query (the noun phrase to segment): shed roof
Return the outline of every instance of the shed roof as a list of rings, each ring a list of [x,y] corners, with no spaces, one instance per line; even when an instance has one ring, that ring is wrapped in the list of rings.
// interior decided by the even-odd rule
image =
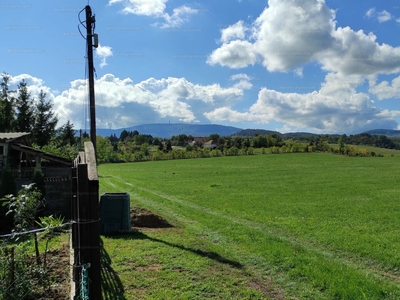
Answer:
[[[29,135],[31,133],[23,132],[10,132],[6,133],[0,133],[0,141],[2,140],[6,142],[9,142],[16,139]]]
[[[46,153],[42,151],[20,144],[11,144],[11,148],[16,150],[19,151],[28,153],[34,155],[39,155],[44,159],[51,161],[52,161],[63,164],[63,165],[72,166],[72,160],[66,159],[52,154]]]

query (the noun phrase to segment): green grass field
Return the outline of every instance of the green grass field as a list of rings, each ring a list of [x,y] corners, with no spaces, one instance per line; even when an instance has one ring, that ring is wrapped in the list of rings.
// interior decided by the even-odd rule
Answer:
[[[132,205],[146,208],[168,220],[175,227],[166,229],[145,229],[127,234],[102,238],[110,272],[104,286],[107,299],[400,299],[400,171],[397,157],[350,157],[319,153],[263,155],[99,165],[100,192],[129,192]]]

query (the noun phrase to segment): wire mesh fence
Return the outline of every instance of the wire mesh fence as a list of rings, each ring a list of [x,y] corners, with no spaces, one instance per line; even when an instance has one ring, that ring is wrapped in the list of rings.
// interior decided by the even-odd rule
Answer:
[[[68,234],[64,233],[59,234],[57,240],[52,247],[49,247],[49,241],[55,237],[46,237],[44,233],[40,238],[40,242],[43,250],[39,253],[34,252],[32,233],[17,240],[12,237],[3,238],[0,242],[0,300],[60,299],[70,299],[70,251]]]

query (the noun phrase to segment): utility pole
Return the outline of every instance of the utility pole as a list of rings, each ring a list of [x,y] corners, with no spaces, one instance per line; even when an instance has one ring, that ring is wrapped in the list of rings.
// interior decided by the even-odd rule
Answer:
[[[96,144],[96,117],[95,104],[94,83],[94,78],[93,55],[93,47],[97,48],[98,45],[97,40],[97,35],[93,33],[92,27],[95,23],[95,16],[92,16],[91,8],[88,4],[85,8],[86,14],[87,44],[88,65],[89,79],[89,93],[90,115],[90,134],[93,145],[95,153],[97,159]],[[93,45],[93,36],[96,42]]]
[[[84,9],[86,13],[86,24],[80,20],[80,24],[86,27],[87,31],[86,39],[89,76],[90,124],[90,128],[91,142],[85,142],[84,147],[84,151],[80,152],[75,160],[71,173],[72,183],[71,187],[72,191],[71,208],[73,221],[72,228],[72,245],[74,252],[74,260],[71,293],[71,298],[75,300],[80,299],[85,299],[102,300],[101,283],[101,262],[99,208],[99,185],[97,169],[96,144],[96,126],[94,86],[93,47],[97,48],[98,44],[97,34],[93,34],[95,21],[95,16],[92,16],[92,12],[90,6],[86,6]]]

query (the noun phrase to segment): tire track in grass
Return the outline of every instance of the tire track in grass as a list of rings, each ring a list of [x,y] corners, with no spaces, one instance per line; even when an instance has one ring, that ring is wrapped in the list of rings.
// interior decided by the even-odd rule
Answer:
[[[205,241],[213,243],[217,240],[219,245],[229,245],[229,241],[224,236],[201,223],[193,218],[189,218],[172,210],[164,205],[160,205],[159,201],[138,194],[132,190],[129,190],[130,195],[134,197],[136,201],[145,205],[150,209],[155,209],[167,214],[180,223],[185,225],[185,227],[190,228],[195,236],[206,236]],[[272,279],[272,275],[265,275],[263,271],[253,269],[246,266],[247,272],[252,273],[252,279],[249,280],[249,287],[259,291],[265,291],[267,298],[265,299],[298,299],[295,297],[287,298],[283,296],[285,293],[281,285]],[[253,262],[256,258],[260,262],[259,266],[263,266],[267,265],[263,257],[255,255],[250,252],[241,250],[242,257],[249,257],[252,255]],[[120,180],[131,187],[163,198],[163,197],[155,194],[153,190],[136,186],[125,181]],[[285,278],[285,282],[292,282],[286,275],[279,275]],[[318,299],[324,299],[323,295],[319,294]],[[114,184],[108,182],[111,186],[118,187]],[[227,252],[227,247],[221,249]],[[198,230],[199,226],[203,230]],[[166,196],[168,195],[162,194],[160,194]]]
[[[126,181],[122,177],[112,176],[115,179],[131,187],[167,200],[174,203],[220,218],[222,218],[240,226],[245,226],[250,229],[256,230],[268,235],[271,237],[283,242],[289,243],[292,247],[301,247],[311,253],[314,253],[339,264],[345,265],[354,270],[361,272],[367,276],[374,276],[391,281],[388,282],[400,288],[400,278],[395,275],[379,269],[379,264],[374,262],[372,268],[371,263],[368,267],[363,260],[358,260],[353,254],[341,251],[341,253],[345,253],[349,257],[341,257],[340,253],[330,251],[330,250],[326,248],[289,235],[282,230],[276,229],[274,230],[262,223],[254,222],[250,220],[240,218],[218,212],[206,207],[182,200],[174,196],[169,195],[159,191],[136,185]],[[171,214],[192,224],[194,219],[189,219],[181,215],[177,215],[175,211]],[[254,257],[254,253],[247,253],[258,260],[265,261],[263,257],[257,255]],[[219,234],[214,231],[213,235],[218,236]],[[150,200],[145,197],[144,201],[148,202]],[[225,240],[225,238],[221,236],[221,240]],[[150,201],[154,203],[156,201]]]

